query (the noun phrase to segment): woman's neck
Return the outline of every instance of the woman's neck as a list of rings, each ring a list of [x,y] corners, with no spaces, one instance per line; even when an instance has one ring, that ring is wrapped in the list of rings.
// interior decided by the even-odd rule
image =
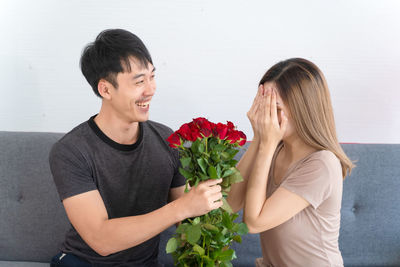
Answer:
[[[283,146],[281,150],[282,156],[285,162],[292,163],[296,162],[302,159],[312,153],[317,151],[316,149],[308,145],[296,135],[297,136],[291,136],[291,137],[284,140],[283,141]]]

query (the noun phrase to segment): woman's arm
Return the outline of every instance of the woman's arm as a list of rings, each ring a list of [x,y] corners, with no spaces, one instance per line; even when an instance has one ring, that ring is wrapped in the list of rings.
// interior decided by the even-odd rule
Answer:
[[[243,177],[244,181],[232,185],[227,200],[233,211],[236,212],[243,208],[247,185],[251,171],[253,167],[256,157],[258,150],[259,144],[259,140],[254,138],[250,145],[248,149],[241,158],[239,162],[236,167],[239,171]]]
[[[263,94],[263,98],[254,116],[254,129],[259,132],[260,140],[259,148],[256,156],[254,166],[247,185],[244,213],[244,219],[251,233],[256,233],[264,231],[274,227],[286,221],[310,204],[299,196],[283,188],[279,188],[271,197],[267,199],[267,192],[268,176],[274,152],[278,144],[282,138],[287,126],[287,117],[282,112],[282,121],[279,125],[276,104],[276,93],[270,88]]]

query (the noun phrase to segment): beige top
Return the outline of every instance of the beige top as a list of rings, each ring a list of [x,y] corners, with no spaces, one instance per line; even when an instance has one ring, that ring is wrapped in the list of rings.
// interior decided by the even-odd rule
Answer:
[[[282,187],[300,196],[310,203],[309,206],[284,223],[274,228],[261,233],[260,237],[263,255],[263,263],[257,262],[258,266],[290,267],[297,266],[319,267],[328,266],[343,266],[343,261],[338,245],[340,222],[340,214],[342,195],[342,170],[339,159],[331,152],[324,150],[315,152],[295,163],[289,168],[284,176],[280,185],[275,184],[272,176],[274,163],[277,155],[282,146],[281,144],[277,149],[273,158],[268,179],[267,197],[271,196],[277,188]]]

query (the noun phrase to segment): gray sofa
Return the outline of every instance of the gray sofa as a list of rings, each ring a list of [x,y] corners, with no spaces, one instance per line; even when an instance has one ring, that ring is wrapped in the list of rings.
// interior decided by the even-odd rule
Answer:
[[[0,132],[0,265],[9,267],[18,266],[49,266],[48,261],[55,255],[69,225],[51,176],[48,164],[48,154],[51,147],[63,134],[51,133]],[[344,183],[340,240],[340,247],[346,266],[400,266],[400,145],[376,144],[342,144],[350,159],[357,160],[357,167]],[[258,235],[246,235],[241,245],[235,245],[238,260],[233,261],[233,266],[254,266],[254,258],[261,256]],[[165,255],[165,243],[175,228],[172,227],[162,234],[159,257],[166,266],[171,266],[172,261],[169,255]]]

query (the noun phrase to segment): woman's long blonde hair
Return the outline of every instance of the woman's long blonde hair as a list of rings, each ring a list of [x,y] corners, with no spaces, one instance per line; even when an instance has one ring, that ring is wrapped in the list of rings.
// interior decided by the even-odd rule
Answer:
[[[287,106],[295,124],[295,128],[299,136],[305,143],[318,150],[328,150],[334,153],[341,162],[343,179],[348,175],[355,166],[345,153],[339,143],[337,137],[333,111],[328,87],[324,76],[317,66],[310,61],[300,58],[292,58],[278,63],[269,69],[262,78],[260,84],[267,82],[274,82],[283,101]]]

